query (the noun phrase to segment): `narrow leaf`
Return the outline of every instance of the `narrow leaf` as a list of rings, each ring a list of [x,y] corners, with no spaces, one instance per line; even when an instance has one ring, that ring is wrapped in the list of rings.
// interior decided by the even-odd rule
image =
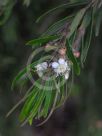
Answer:
[[[28,98],[32,93],[33,92],[29,93],[33,88],[35,86],[32,86],[32,88],[31,86],[25,95],[13,108],[7,113],[6,117],[7,117],[13,112],[14,112],[15,109]]]
[[[97,14],[96,19],[95,31],[95,35],[98,36],[99,34],[100,28],[102,21],[102,11],[100,10],[101,11],[97,11],[99,12],[95,14]]]
[[[21,80],[22,77],[26,77],[27,79],[26,72],[27,74],[27,69],[28,65],[27,67],[20,71],[14,79],[12,83],[11,89],[13,89],[17,82],[17,81]],[[34,68],[34,67],[37,63],[38,62],[34,62],[28,66],[32,67],[30,68]]]
[[[35,87],[34,89],[31,96],[29,96],[25,104],[24,105],[19,117],[19,118],[21,122],[25,120],[24,119],[28,116],[29,112],[31,109],[35,98],[38,92],[39,91],[36,91]]]
[[[75,31],[79,25],[85,13],[86,9],[84,8],[82,9],[78,12],[73,20],[70,28],[70,32],[68,33],[67,38],[70,38],[71,36]]]
[[[71,47],[71,46],[68,40],[66,40],[67,46],[67,52],[68,58],[72,61],[74,70],[77,75],[81,74],[80,73],[80,67],[76,59],[73,54]]]
[[[68,20],[72,18],[74,16],[70,16],[63,18],[63,19],[58,21],[48,28],[48,30],[44,32],[45,33],[41,36],[51,35],[54,34],[60,30],[65,24]]]
[[[52,92],[52,87],[49,89],[51,90],[45,90],[45,99],[42,113],[41,113],[44,117],[45,118],[48,114],[51,104]],[[45,84],[45,85],[50,87],[51,85],[51,82],[49,81],[45,81],[49,83]]]
[[[30,115],[28,117],[21,126],[25,125],[29,120],[31,125],[32,123],[32,121],[35,115],[37,114],[39,107],[43,101],[45,96],[44,94],[45,92],[41,90],[40,89],[41,93],[40,91],[39,95],[36,100],[35,105],[34,105],[32,110],[31,111]]]
[[[85,62],[87,56],[88,50],[90,46],[92,36],[93,28],[93,24],[94,14],[94,10],[92,10],[91,18],[91,22],[89,27],[90,27],[88,32],[87,30],[86,40],[85,38],[85,42],[84,45],[85,43],[84,47],[85,46],[83,50],[82,58],[82,62]]]
[[[37,46],[41,44],[43,44],[52,40],[58,39],[60,37],[57,35],[51,35],[53,36],[49,36],[43,37],[29,41],[26,45]]]
[[[60,5],[48,11],[39,17],[36,22],[37,22],[37,23],[47,15],[59,9],[64,9],[65,10],[67,8],[75,7],[84,6],[88,4],[90,2],[87,1],[85,2],[75,2],[77,3],[73,2],[72,2]]]
[[[87,28],[89,26],[91,19],[91,12],[89,10],[85,15],[81,24],[82,28]]]

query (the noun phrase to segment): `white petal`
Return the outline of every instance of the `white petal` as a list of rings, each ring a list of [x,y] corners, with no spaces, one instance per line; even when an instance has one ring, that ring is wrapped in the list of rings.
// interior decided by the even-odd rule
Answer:
[[[36,65],[38,66],[34,66],[38,69],[36,70],[39,71],[43,70],[43,69],[41,65],[41,64]]]
[[[71,67],[66,68],[68,69],[68,71],[72,70],[69,68]]]
[[[68,64],[69,63],[65,62],[65,66],[68,66]]]
[[[65,64],[65,60],[62,58],[61,58],[58,60],[59,64]]]
[[[66,71],[65,76],[64,74],[66,81],[69,77],[69,73],[67,72]]]
[[[39,77],[42,77],[43,76],[43,72],[41,71],[39,71],[37,72]]]
[[[59,65],[57,62],[53,62],[52,64],[52,68],[56,69]]]
[[[44,70],[47,69],[48,65],[47,62],[43,62],[42,64],[41,62],[41,66],[42,66]]]
[[[61,72],[59,68],[57,68],[53,70],[58,74],[62,73]]]

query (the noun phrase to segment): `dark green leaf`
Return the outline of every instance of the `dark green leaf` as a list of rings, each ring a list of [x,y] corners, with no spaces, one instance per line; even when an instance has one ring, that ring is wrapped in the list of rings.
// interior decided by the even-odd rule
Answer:
[[[58,21],[48,28],[49,29],[45,32],[44,33],[42,36],[55,34],[57,32],[62,28],[69,19],[73,17],[74,16],[70,16],[63,18],[63,19]]]
[[[36,102],[35,103],[34,107],[31,112],[30,116],[28,117],[29,119],[34,118],[38,111],[40,105],[43,103],[45,97],[44,93],[45,95],[45,91],[42,91],[41,89],[41,91]]]
[[[32,122],[33,119],[36,115],[38,111],[39,107],[42,103],[45,97],[44,93],[45,95],[45,92],[41,90],[39,91],[41,91],[37,97],[37,98],[34,105],[33,106],[33,107],[29,115],[22,125],[22,126],[28,122],[28,120],[31,126]]]
[[[81,24],[82,28],[87,28],[89,26],[91,19],[91,12],[89,10],[85,15]]]
[[[20,71],[14,79],[12,83],[11,89],[13,89],[17,82],[23,78],[24,77],[25,78],[26,77],[27,79],[27,74],[26,76],[27,72],[27,68],[28,66],[27,67]],[[29,65],[31,68],[35,68],[34,67],[37,63],[38,62],[34,62],[30,65]]]
[[[68,40],[66,40],[67,46],[67,52],[68,58],[72,61],[74,70],[77,75],[81,74],[80,73],[80,67],[76,59],[73,54],[71,47],[71,46]]]
[[[75,32],[81,21],[85,13],[86,9],[84,8],[82,9],[78,12],[73,20],[70,28],[70,32],[68,33],[67,38],[70,38],[73,33]]]
[[[31,109],[34,102],[34,100],[37,95],[38,91],[37,92],[35,87],[32,93],[32,95],[30,95],[25,103],[21,112],[19,118],[21,122],[24,121],[24,120],[28,115]]]
[[[86,1],[84,2],[76,2],[75,4],[75,2],[63,4],[48,11],[39,17],[36,22],[38,22],[47,15],[59,9],[64,9],[65,10],[67,8],[73,7],[84,6],[90,2]]]
[[[45,99],[42,113],[41,113],[43,117],[44,115],[44,119],[48,114],[48,112],[50,108],[51,104],[52,93],[52,89],[50,88],[50,90],[45,90]],[[48,83],[44,85],[51,87],[50,86],[51,84],[49,81],[45,81]]]
[[[99,13],[96,13],[96,20],[95,31],[95,35],[98,36],[99,34],[100,28],[102,21],[102,9],[97,12]]]
[[[36,126],[40,126],[44,124],[51,116],[56,107],[57,102],[58,98],[58,96],[59,92],[56,90],[52,90],[56,92],[52,92],[54,93],[52,100],[53,103],[52,104],[51,110],[50,110],[49,114],[45,120]],[[55,84],[55,86],[56,86],[56,85]]]
[[[7,113],[6,117],[7,117],[13,112],[14,112],[15,109],[28,98],[32,93],[33,92],[29,93],[33,88],[35,86],[31,86],[33,87],[30,87],[28,91],[27,91],[25,95],[13,108]]]
[[[37,46],[43,44],[52,40],[58,39],[60,37],[57,35],[51,35],[53,36],[49,36],[43,37],[29,41],[26,45]]]
[[[82,62],[85,62],[87,56],[88,50],[90,46],[92,36],[93,28],[94,12],[94,10],[92,10],[91,17],[91,22],[86,34],[86,38],[83,40],[85,40],[84,45],[85,46],[83,50],[82,58]]]

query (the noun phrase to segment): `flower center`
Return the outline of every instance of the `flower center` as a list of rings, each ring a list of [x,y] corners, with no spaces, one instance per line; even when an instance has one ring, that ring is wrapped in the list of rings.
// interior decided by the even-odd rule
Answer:
[[[66,67],[63,63],[63,65],[59,65],[58,68],[58,73],[64,73],[66,71]]]

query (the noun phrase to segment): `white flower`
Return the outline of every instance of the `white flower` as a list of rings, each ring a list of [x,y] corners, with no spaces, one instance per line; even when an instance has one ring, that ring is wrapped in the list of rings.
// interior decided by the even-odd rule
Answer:
[[[46,70],[48,66],[47,62],[42,62],[44,63],[39,64],[36,66],[35,66],[37,70],[37,72],[39,76],[40,77],[44,76],[43,75],[44,70]]]
[[[69,77],[70,66],[69,65],[67,61],[66,61],[62,58],[61,58],[57,61],[59,62],[54,62],[52,63],[52,67],[54,71],[56,74],[56,76],[63,75],[64,75],[65,79],[68,79]]]

